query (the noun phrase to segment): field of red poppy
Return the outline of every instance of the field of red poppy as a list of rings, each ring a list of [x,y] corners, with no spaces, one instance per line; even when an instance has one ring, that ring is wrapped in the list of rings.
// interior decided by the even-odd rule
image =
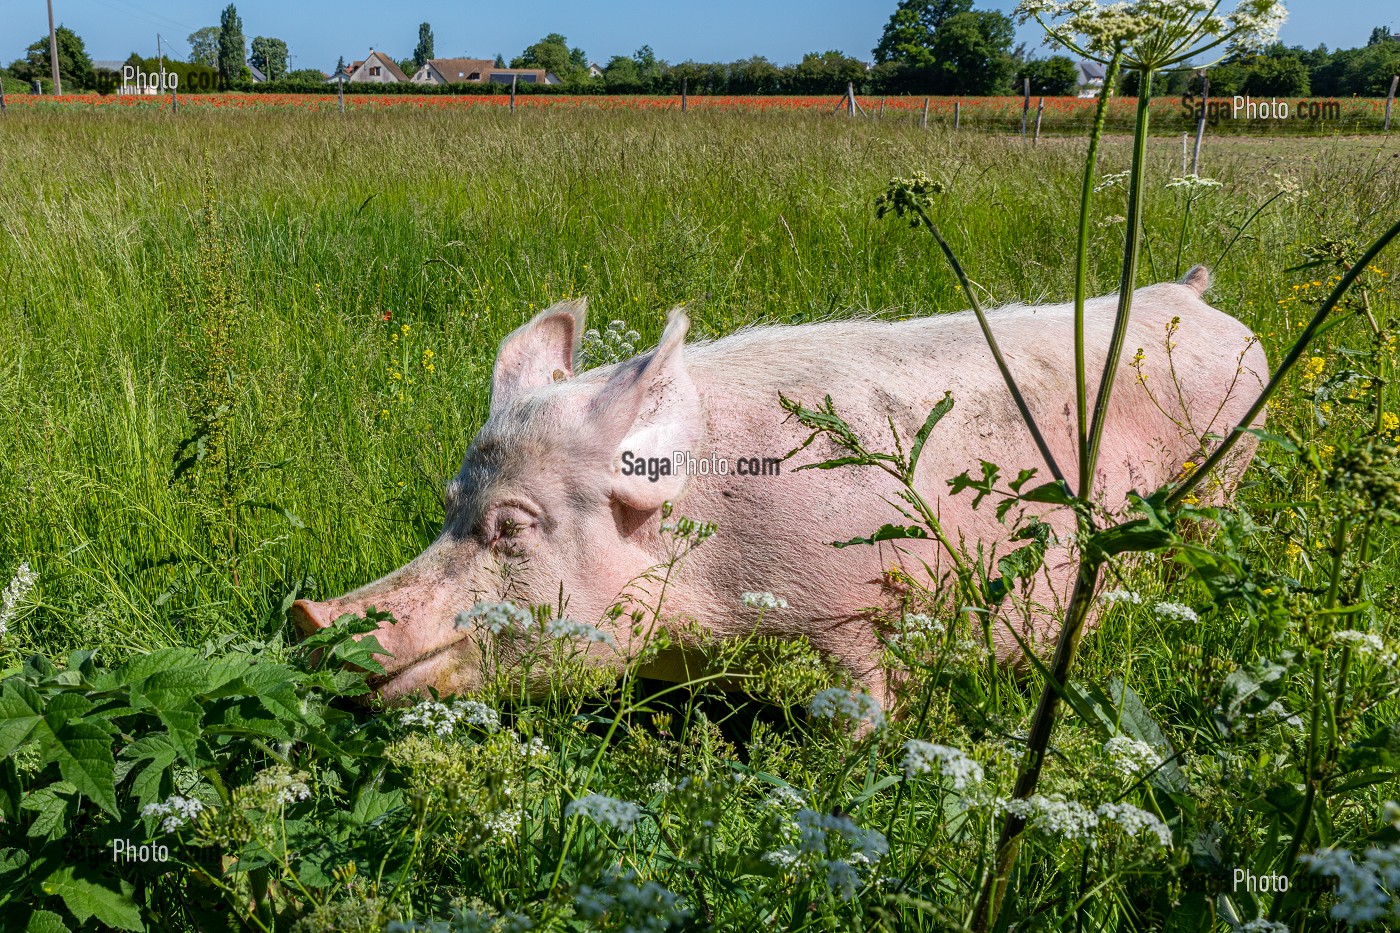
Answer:
[[[1039,111],[1042,133],[1082,132],[1091,122],[1096,100],[1067,97],[1023,98],[1011,96],[989,97],[859,97],[856,102],[865,116],[885,120],[926,121],[931,125],[1019,131],[1024,114],[1028,129],[1032,129]],[[1223,98],[1211,103],[1208,115],[1212,131],[1236,134],[1280,134],[1331,135],[1381,131],[1385,120],[1385,101],[1378,98],[1271,100]],[[331,113],[340,107],[334,94],[227,93],[179,96],[179,107],[249,110],[283,109]],[[346,110],[455,110],[484,107],[507,108],[512,104],[506,94],[456,95],[354,94],[344,97]],[[836,113],[847,112],[848,102],[840,96],[691,96],[685,102],[686,109]],[[515,107],[590,110],[682,110],[682,100],[679,96],[523,94],[517,97]],[[55,97],[9,96],[8,104],[22,108],[107,109],[171,107],[169,97],[80,94]],[[1158,133],[1195,127],[1196,106],[1170,96],[1152,101],[1152,125]],[[1111,130],[1131,130],[1135,100],[1122,96],[1111,103],[1108,124]]]

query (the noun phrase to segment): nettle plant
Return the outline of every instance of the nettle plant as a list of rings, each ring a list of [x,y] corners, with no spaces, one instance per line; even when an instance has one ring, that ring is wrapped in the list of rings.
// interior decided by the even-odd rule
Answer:
[[[1085,621],[1096,607],[1144,605],[1142,594],[1120,589],[1105,593],[1104,579],[1131,577],[1135,555],[1169,554],[1190,572],[1174,586],[1204,589],[1213,611],[1242,613],[1266,656],[1223,679],[1211,726],[1198,747],[1221,767],[1216,780],[1238,781],[1269,824],[1232,843],[1234,863],[1294,878],[1301,862],[1339,881],[1331,915],[1354,923],[1400,918],[1399,820],[1371,831],[1364,856],[1327,848],[1314,856],[1301,854],[1332,839],[1340,813],[1375,808],[1362,794],[1395,778],[1400,761],[1400,734],[1393,725],[1365,734],[1366,712],[1395,693],[1393,648],[1370,625],[1380,626],[1382,595],[1373,592],[1377,536],[1397,518],[1396,418],[1381,402],[1394,360],[1394,327],[1376,314],[1375,259],[1400,232],[1398,221],[1365,249],[1331,242],[1306,248],[1309,261],[1291,272],[1329,265],[1337,270],[1314,299],[1295,339],[1243,419],[1221,437],[1180,425],[1200,443],[1200,455],[1168,486],[1130,495],[1128,503],[1102,503],[1092,487],[1105,419],[1124,347],[1142,238],[1150,92],[1154,73],[1218,50],[1257,48],[1273,40],[1286,13],[1273,0],[1249,0],[1225,16],[1214,3],[1151,0],[1101,7],[1089,0],[1026,1],[1017,12],[1044,25],[1050,41],[1108,66],[1083,173],[1074,288],[1078,475],[1066,476],[1053,457],[1005,361],[966,272],[929,213],[944,184],[921,173],[893,180],[876,202],[877,215],[903,217],[931,234],[963,289],[1007,387],[1053,478],[1043,483],[1030,468],[1010,478],[997,463],[949,480],[950,492],[996,501],[997,518],[1017,524],[1010,539],[1028,543],[993,560],[955,547],[913,479],[920,451],[955,400],[945,397],[906,447],[896,436],[893,452],[881,452],[847,426],[829,397],[816,409],[785,398],[784,409],[843,453],[812,468],[881,468],[903,484],[901,510],[913,525],[885,525],[863,542],[929,537],[941,543],[954,569],[952,586],[931,580],[927,596],[960,619],[981,619],[985,657],[991,658],[991,622],[1017,583],[1039,571],[1052,530],[1021,507],[1046,505],[1070,510],[1077,567],[1057,643],[1047,664],[1021,641],[1044,687],[1024,738],[1013,741],[1018,761],[1011,798],[990,801],[998,826],[996,843],[975,882],[955,881],[979,889],[964,920],[977,931],[1026,921],[1056,901],[1082,923],[1087,905],[1098,898],[1103,920],[1135,912],[1121,898],[1136,866],[1088,840],[1095,825],[1131,810],[1124,823],[1191,851],[1154,871],[1152,880],[1181,906],[1183,878],[1193,872],[1223,875],[1229,826],[1200,823],[1208,803],[1192,794],[1177,752],[1128,686],[1116,678],[1105,691],[1071,679]],[[1127,190],[1119,300],[1105,367],[1092,406],[1086,392],[1084,309],[1097,159],[1109,95],[1121,70],[1135,74],[1139,95]],[[1215,471],[1249,433],[1272,447],[1263,467],[1279,485],[1307,488],[1308,496],[1272,507],[1270,527],[1310,543],[1288,553],[1307,567],[1278,568],[1250,553],[1264,530],[1245,512],[1201,506],[1195,492],[1221,482]],[[1135,780],[1098,807],[1041,792],[1060,705],[1066,702]],[[1187,892],[1189,928],[1216,914],[1238,928],[1276,931],[1303,920],[1323,896],[1323,885],[1298,883],[1284,894]],[[1318,427],[1349,412],[1351,431],[1326,443],[1250,427],[1302,362]],[[907,656],[908,633],[890,641],[902,664],[941,676],[947,659],[974,653],[976,638],[921,616],[917,628],[939,646],[938,664]],[[1347,365],[1328,377],[1317,346],[1322,336],[1351,318],[1364,321],[1372,345],[1366,351],[1342,350]],[[1296,740],[1278,739],[1270,767],[1248,766],[1239,742],[1267,727],[1296,731]],[[1185,192],[1176,252],[1179,267],[1191,207],[1216,184],[1188,175],[1172,184]],[[1083,844],[1080,877],[1062,885],[1052,879],[1066,841]],[[1164,626],[1196,623],[1197,611],[1178,601],[1147,604]],[[1030,830],[1041,863],[1027,865],[1021,855]],[[1292,711],[1280,702],[1300,685],[1303,705]],[[1281,189],[1240,226],[1228,249]],[[1321,584],[1300,582],[1298,569],[1314,571]],[[915,695],[919,731],[929,706]],[[989,801],[963,797],[968,812]],[[1173,333],[1164,334],[1168,366]],[[1122,801],[1140,796],[1142,811]]]

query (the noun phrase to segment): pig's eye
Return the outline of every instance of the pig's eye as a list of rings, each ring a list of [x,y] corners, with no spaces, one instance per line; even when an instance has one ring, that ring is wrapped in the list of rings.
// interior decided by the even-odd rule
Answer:
[[[507,553],[516,553],[522,550],[526,533],[533,524],[533,518],[519,509],[510,508],[498,511],[493,518],[490,542],[491,546]]]

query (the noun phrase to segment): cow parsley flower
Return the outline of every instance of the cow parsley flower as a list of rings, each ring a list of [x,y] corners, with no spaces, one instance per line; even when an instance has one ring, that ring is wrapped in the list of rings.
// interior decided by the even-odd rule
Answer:
[[[441,736],[450,735],[459,724],[479,727],[488,732],[495,732],[500,726],[499,716],[495,710],[479,701],[458,699],[450,705],[437,701],[427,700],[400,713],[400,722],[406,726],[421,726]]]
[[[786,600],[767,592],[746,592],[741,595],[741,601],[744,606],[764,611],[789,608]]]
[[[499,635],[503,633],[527,633],[534,629],[534,619],[530,612],[509,602],[494,603],[478,602],[468,611],[457,615],[455,622],[456,628],[488,631],[493,635]]]
[[[1192,173],[1171,179],[1164,187],[1185,189],[1188,195],[1194,195],[1199,192],[1222,187],[1222,182]]]
[[[1331,907],[1331,916],[1352,925],[1360,925],[1386,919],[1400,923],[1400,846],[1392,845],[1386,848],[1372,847],[1358,860],[1346,849],[1326,848],[1299,858],[1315,874],[1334,878],[1337,882],[1337,903]]]
[[[1142,605],[1143,599],[1141,595],[1133,591],[1121,589],[1103,592],[1100,597],[1101,601],[1111,605],[1119,602],[1123,602],[1132,605]]]
[[[1257,918],[1243,924],[1240,928],[1241,933],[1290,933],[1289,927],[1281,922],[1271,921],[1266,918]]]
[[[0,638],[5,635],[19,605],[37,582],[38,576],[30,567],[28,561],[22,561],[15,574],[0,596]]]
[[[567,618],[556,618],[548,620],[544,627],[544,632],[548,635],[555,638],[566,638],[588,643],[600,643],[610,645],[616,645],[613,635],[591,624],[577,621]]]
[[[162,817],[161,830],[167,833],[175,831],[195,819],[205,808],[203,803],[197,799],[174,795],[167,798],[164,802],[148,804],[141,809],[141,817]]]
[[[662,933],[683,923],[690,913],[682,904],[680,897],[655,881],[642,881],[633,869],[619,875],[615,870],[604,876],[597,885],[581,884],[575,896],[575,904],[581,917],[598,925],[610,918],[626,933]],[[614,928],[611,922],[606,928]]]
[[[958,749],[917,740],[908,740],[905,745],[903,768],[906,779],[931,771],[935,765],[952,783],[955,790],[962,791],[983,781],[984,775],[981,765]]]
[[[637,804],[621,800],[605,795],[594,793],[571,801],[565,808],[565,815],[571,817],[577,815],[586,816],[598,825],[613,828],[625,833],[631,833],[641,815],[641,809]]]
[[[1123,51],[1125,67],[1161,69],[1192,59],[1225,45],[1230,53],[1262,49],[1274,43],[1287,14],[1279,0],[1241,0],[1233,12],[1225,16],[1217,15],[1217,4],[1208,0],[1133,0],[1102,6],[1094,0],[1022,0],[1015,12],[1020,24],[1035,18],[1047,31],[1047,42],[1057,43],[1093,61],[1106,62],[1116,52]]]
[[[285,766],[276,766],[258,774],[251,786],[251,797],[259,802],[266,801],[276,805],[286,806],[310,798],[311,792],[306,780],[310,776],[303,772],[293,772]]]
[[[888,841],[880,831],[860,827],[848,817],[823,813],[803,806],[785,824],[792,842],[764,854],[765,861],[786,871],[809,872],[814,875],[824,875],[829,889],[843,899],[851,899],[860,885],[862,875],[871,871],[889,851]]]
[[[1120,734],[1109,739],[1104,746],[1104,750],[1111,760],[1113,767],[1125,775],[1131,776],[1151,771],[1163,763],[1161,758],[1150,744]]]
[[[1170,829],[1154,814],[1128,803],[1106,803],[1099,806],[1094,813],[1101,819],[1116,823],[1128,837],[1132,838],[1144,833],[1150,833],[1162,847],[1168,848],[1172,847],[1172,835]]]
[[[1098,815],[1084,804],[1068,799],[1059,794],[1047,796],[1038,793],[1029,798],[1006,799],[998,798],[995,802],[996,808],[1009,815],[1019,817],[1044,835],[1069,840],[1088,840],[1098,824]]]
[[[1385,641],[1378,634],[1353,630],[1340,630],[1333,635],[1334,641],[1350,647],[1359,655],[1374,657],[1383,666],[1393,666],[1398,658],[1396,652],[1388,647]]]
[[[1158,619],[1165,622],[1173,622],[1190,624],[1198,622],[1199,618],[1196,612],[1188,606],[1180,603],[1163,601],[1154,604],[1153,610]]]
[[[866,722],[877,729],[884,725],[884,714],[878,701],[867,692],[858,692],[842,688],[828,688],[817,693],[812,700],[809,708],[811,716],[818,718],[826,718],[839,722],[844,721],[857,726]]]

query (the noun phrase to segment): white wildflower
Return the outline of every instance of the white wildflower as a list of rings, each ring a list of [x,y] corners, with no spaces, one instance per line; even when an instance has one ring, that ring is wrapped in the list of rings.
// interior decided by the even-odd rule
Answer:
[[[457,615],[455,622],[456,628],[489,631],[492,635],[526,633],[534,629],[534,619],[530,612],[509,602],[494,603],[486,602],[478,602],[468,611]]]
[[[1141,595],[1133,591],[1121,589],[1108,591],[1101,594],[1100,599],[1105,603],[1111,604],[1122,602],[1132,605],[1142,605],[1143,599]]]
[[[1287,18],[1287,11],[1283,4],[1274,0],[1244,0],[1227,18],[1230,27],[1236,34],[1233,40],[1235,47],[1242,51],[1257,51],[1265,49],[1277,41],[1280,29]]]
[[[556,618],[548,621],[544,627],[545,633],[551,637],[572,639],[586,643],[601,643],[615,646],[615,640],[612,634],[588,623],[581,622],[566,618]]]
[[[1096,193],[1117,187],[1120,183],[1125,182],[1131,175],[1131,171],[1124,171],[1103,176],[1093,190]]]
[[[1397,653],[1388,646],[1382,637],[1374,633],[1354,630],[1340,630],[1333,635],[1334,641],[1351,648],[1359,655],[1374,657],[1382,666],[1391,666],[1396,663]]]
[[[538,764],[549,758],[549,748],[540,736],[534,736],[527,742],[522,740],[518,734],[512,731],[510,736],[514,737],[516,754],[525,759],[527,764]]]
[[[1104,746],[1104,750],[1111,760],[1114,768],[1126,775],[1132,776],[1151,771],[1163,763],[1161,758],[1150,744],[1120,734],[1109,739]]]
[[[149,804],[141,809],[141,817],[164,817],[161,826],[162,832],[172,832],[184,826],[195,819],[205,808],[203,803],[197,799],[174,795],[167,798],[164,802]]]
[[[400,722],[406,726],[421,726],[441,736],[450,735],[459,724],[479,727],[488,732],[495,732],[500,726],[499,716],[495,710],[479,701],[459,699],[449,705],[438,701],[426,700],[400,713]]]
[[[786,600],[767,592],[744,592],[741,597],[741,601],[744,606],[762,611],[777,609],[784,609],[788,607]]]
[[[19,605],[25,598],[37,582],[38,576],[31,568],[27,561],[22,561],[13,577],[0,596],[0,637],[5,635]]]
[[[770,809],[791,810],[805,806],[807,799],[805,794],[797,789],[789,786],[778,786],[763,800],[763,808]]]
[[[854,898],[861,885],[860,876],[855,866],[846,861],[838,859],[828,862],[826,880],[827,887],[841,900],[848,901]]]
[[[907,779],[930,771],[936,763],[941,773],[950,779],[955,790],[962,791],[973,785],[980,784],[985,776],[980,764],[958,749],[917,740],[908,740],[905,745],[903,769]]]
[[[1106,803],[1099,806],[1095,812],[1100,819],[1117,823],[1125,834],[1131,838],[1145,832],[1152,834],[1161,846],[1169,848],[1173,845],[1171,830],[1154,814],[1128,803]]]
[[[1089,839],[1098,823],[1098,815],[1082,803],[1067,799],[1061,794],[1049,795],[1036,794],[1030,798],[1007,800],[999,797],[995,803],[1002,812],[1025,819],[1029,825],[1045,835],[1070,840]]]
[[[1269,920],[1265,918],[1257,918],[1243,924],[1240,928],[1241,933],[1290,933],[1289,927],[1284,923]]]
[[[496,837],[512,837],[518,835],[522,818],[522,811],[518,808],[509,808],[495,811],[487,814],[481,821],[481,826],[490,835]]]
[[[253,793],[258,797],[265,798],[275,804],[286,806],[310,798],[311,792],[306,780],[310,776],[303,772],[293,772],[285,766],[277,766],[259,773],[252,786]]]
[[[814,717],[831,719],[835,721],[844,720],[856,725],[866,722],[879,729],[884,723],[884,714],[878,701],[868,693],[854,691],[843,688],[829,688],[816,693],[810,705],[810,714]]]
[[[1180,603],[1163,601],[1154,604],[1153,610],[1158,619],[1165,622],[1189,623],[1195,623],[1199,621],[1197,613],[1188,606]]]
[[[641,809],[637,804],[594,793],[571,801],[565,808],[565,816],[583,815],[598,824],[629,833],[633,830],[641,814]]]
[[[636,354],[636,345],[641,336],[637,331],[629,329],[623,320],[612,320],[602,333],[594,327],[586,330],[581,340],[580,355],[585,361],[585,368],[613,363],[630,358]]]
[[[1358,862],[1347,849],[1325,848],[1313,854],[1301,856],[1300,861],[1309,867],[1313,873],[1334,878],[1337,882],[1337,903],[1331,907],[1331,916],[1352,925],[1361,925],[1385,919],[1400,922],[1400,871],[1400,846],[1393,845],[1387,848],[1371,847]]]
[[[1188,195],[1192,195],[1209,190],[1222,187],[1222,182],[1192,173],[1171,179],[1164,187],[1185,189]]]
[[[641,881],[634,869],[622,874],[613,873],[603,877],[598,885],[580,885],[575,896],[575,903],[582,917],[595,923],[611,916],[625,933],[662,933],[683,922],[690,912],[682,906],[680,897],[655,881]]]
[[[1125,222],[1126,218],[1122,215],[1107,215],[1096,224],[1100,229],[1111,227]]]

